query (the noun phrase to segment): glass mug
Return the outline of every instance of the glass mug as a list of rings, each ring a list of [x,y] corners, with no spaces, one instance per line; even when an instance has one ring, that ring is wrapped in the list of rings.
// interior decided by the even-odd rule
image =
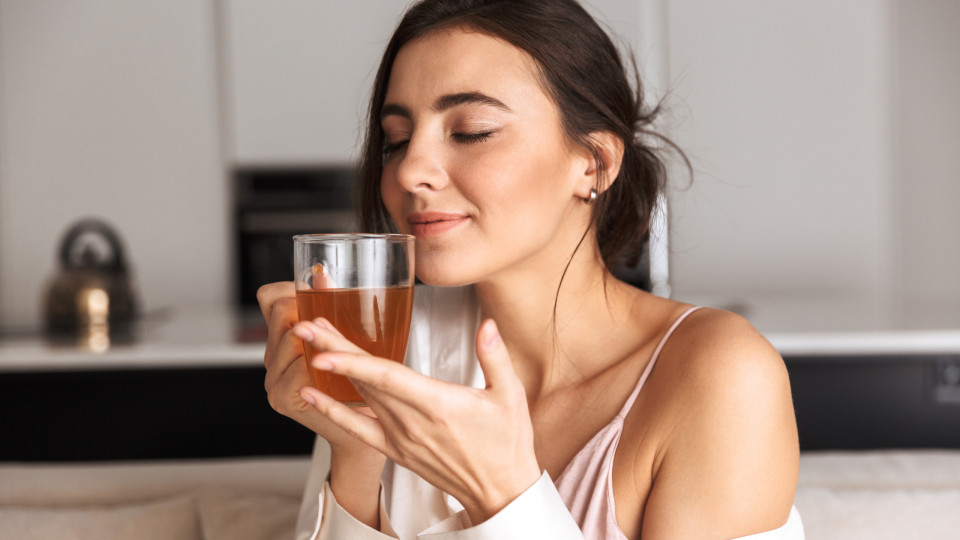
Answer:
[[[312,234],[294,236],[294,263],[296,296],[300,320],[312,320],[323,316],[350,341],[374,356],[402,363],[404,359],[412,311],[414,276],[414,236],[398,234]],[[314,385],[323,392],[348,405],[361,406],[365,403],[347,377],[312,368],[308,363],[317,352],[309,343],[304,343],[304,351]]]

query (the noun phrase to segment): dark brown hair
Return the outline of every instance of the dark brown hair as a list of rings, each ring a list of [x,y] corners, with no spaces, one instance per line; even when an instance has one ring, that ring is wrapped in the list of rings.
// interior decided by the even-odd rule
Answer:
[[[400,22],[386,48],[377,73],[369,108],[365,142],[361,159],[357,203],[362,231],[391,232],[395,227],[382,201],[380,191],[385,141],[380,119],[392,67],[399,50],[407,43],[429,32],[445,28],[464,27],[504,40],[529,54],[538,66],[544,89],[558,107],[566,135],[572,142],[590,150],[597,162],[599,171],[605,170],[603,156],[590,136],[591,132],[608,131],[624,142],[624,153],[618,177],[597,199],[593,205],[592,224],[595,228],[601,257],[608,268],[636,256],[648,232],[652,213],[665,183],[666,167],[657,145],[664,144],[686,159],[674,144],[651,128],[662,107],[645,110],[642,84],[634,65],[635,82],[632,87],[617,47],[591,16],[575,0],[423,0],[410,7]]]

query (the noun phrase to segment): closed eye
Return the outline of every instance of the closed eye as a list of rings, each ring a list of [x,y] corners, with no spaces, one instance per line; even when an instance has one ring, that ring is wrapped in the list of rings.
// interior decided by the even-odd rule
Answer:
[[[483,142],[487,140],[495,134],[495,130],[470,133],[456,133],[450,134],[454,141],[461,144],[474,144]],[[406,148],[409,143],[409,139],[385,144],[383,150],[383,159],[386,160],[392,155]]]
[[[466,133],[455,133],[451,135],[456,142],[464,144],[470,144],[483,142],[489,139],[495,132],[493,131],[484,131],[486,132]]]
[[[393,154],[405,148],[409,144],[409,140],[404,140],[391,143],[385,144],[383,150],[383,155],[384,159],[388,158]]]

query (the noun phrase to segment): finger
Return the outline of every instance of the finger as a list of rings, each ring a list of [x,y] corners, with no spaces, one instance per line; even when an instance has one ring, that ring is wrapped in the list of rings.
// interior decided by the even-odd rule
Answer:
[[[269,354],[276,349],[285,335],[299,320],[296,302],[295,298],[289,297],[282,297],[275,300],[273,303],[269,319],[267,319],[268,331],[266,347],[266,354]]]
[[[311,281],[311,288],[320,290],[337,288],[337,284],[333,280],[328,271],[321,263],[317,263],[311,270],[312,274]]]
[[[279,282],[266,284],[260,287],[257,292],[257,299],[265,321],[270,322],[271,316],[273,305],[278,299],[286,297],[295,298],[295,287],[293,282],[289,281],[285,282]]]
[[[346,406],[315,388],[305,387],[300,390],[301,398],[312,406],[346,433],[374,448],[382,453],[386,450],[386,437],[379,420],[368,411],[362,412],[357,411],[352,407]]]
[[[484,374],[487,388],[508,388],[518,381],[511,359],[495,322],[490,318],[483,322],[478,330],[476,338],[476,351],[480,366]]]
[[[264,380],[264,384],[269,402],[274,409],[291,418],[296,418],[306,410],[313,411],[300,397],[298,391],[304,386],[311,384],[311,379],[309,370],[302,353],[299,349],[300,340],[290,332],[278,348],[268,355],[265,363],[267,368]]]
[[[290,365],[299,362],[304,364],[304,350],[302,340],[291,331],[284,333],[275,349],[272,349],[270,353],[265,354],[264,362],[266,370],[265,384],[270,385],[286,371]]]
[[[310,362],[314,368],[346,376],[356,384],[364,386],[363,393],[373,390],[411,404],[434,397],[441,390],[436,386],[444,383],[418,373],[397,362],[372,356],[366,353],[357,353],[333,351],[317,354]]]
[[[296,335],[315,348],[318,352],[333,351],[346,352],[358,354],[367,354],[365,351],[345,338],[337,329],[324,318],[319,318],[312,321],[302,321],[294,325],[292,331]]]
[[[306,364],[300,356],[293,361],[284,366],[269,370],[265,379],[265,385],[268,401],[273,408],[286,416],[296,419],[306,411],[314,411],[304,402],[299,394],[299,390],[305,386],[311,384],[309,371]]]

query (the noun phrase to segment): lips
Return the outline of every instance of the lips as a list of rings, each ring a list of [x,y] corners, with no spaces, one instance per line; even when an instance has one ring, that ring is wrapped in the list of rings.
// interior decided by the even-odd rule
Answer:
[[[469,216],[463,214],[440,212],[421,212],[409,215],[407,220],[411,228],[412,234],[419,238],[426,238],[435,237],[447,232],[465,223],[469,220]]]

